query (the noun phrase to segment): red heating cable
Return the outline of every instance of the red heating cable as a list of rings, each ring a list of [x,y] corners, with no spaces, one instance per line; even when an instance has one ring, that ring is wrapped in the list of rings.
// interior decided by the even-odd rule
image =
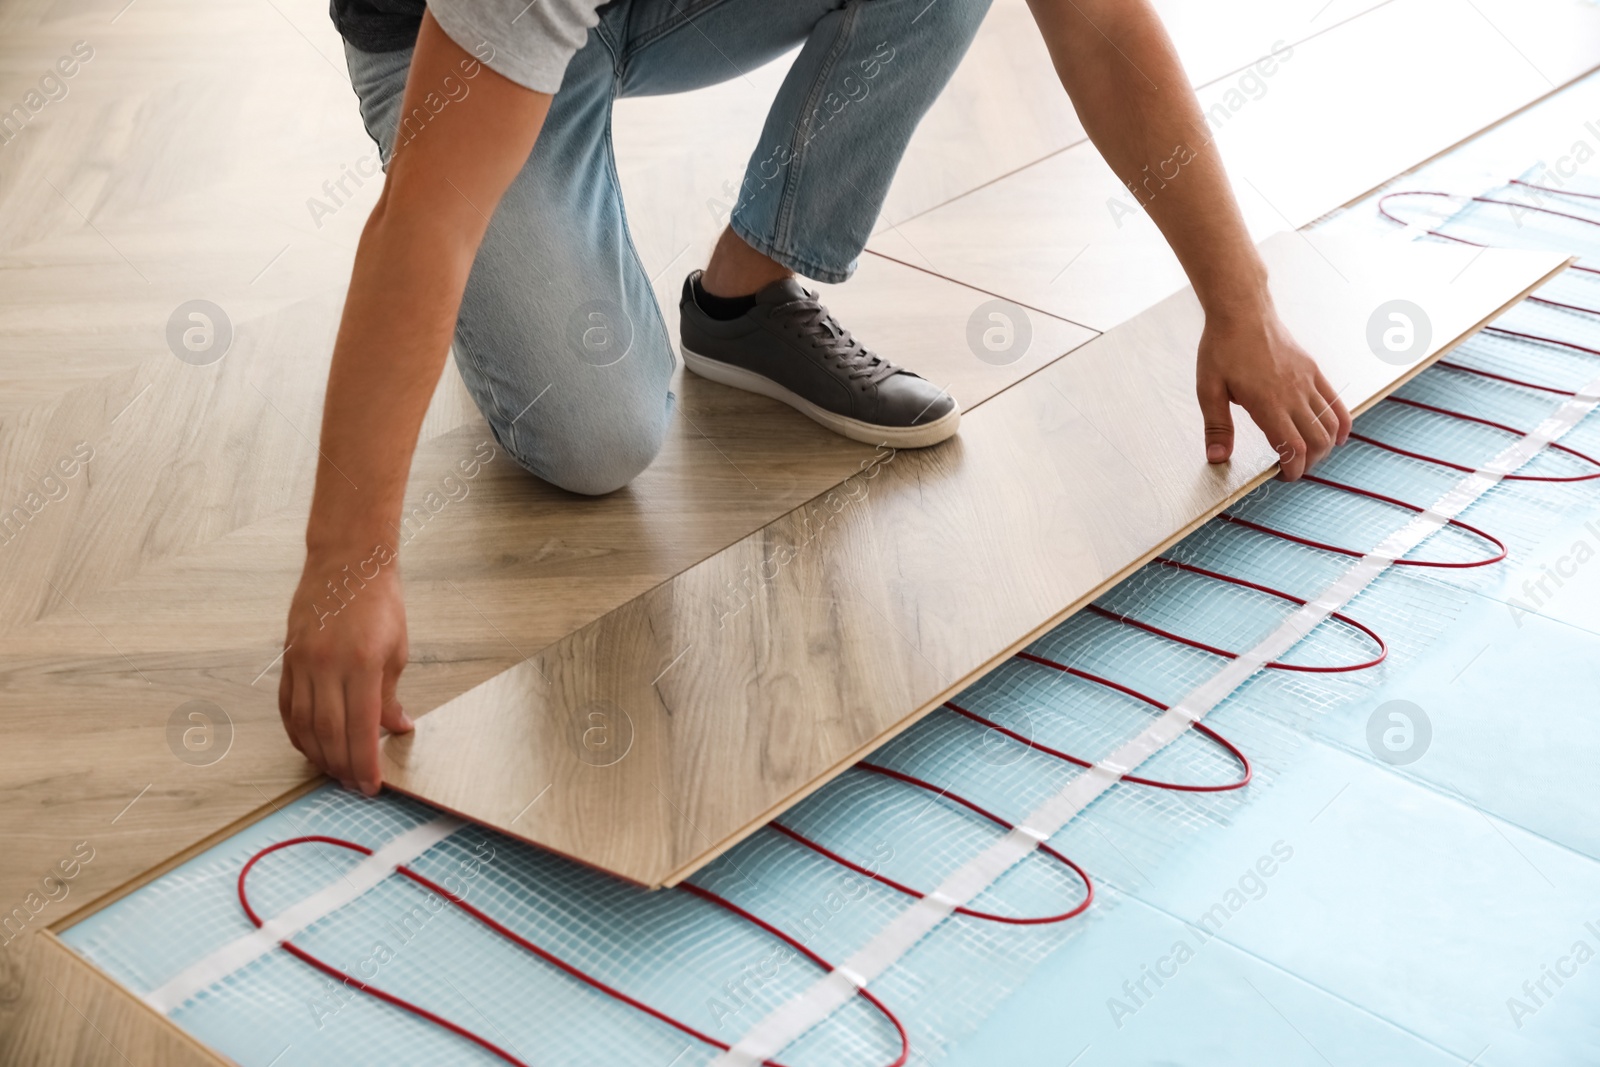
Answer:
[[[1572,397],[1575,392],[1529,381],[1496,374],[1447,360],[1440,360],[1439,365],[1516,385]],[[1541,335],[1488,326],[1485,331],[1569,348],[1600,357],[1600,351],[1586,346]],[[1381,215],[1403,226],[1404,221],[1387,210],[1385,203],[1393,197],[1417,195],[1458,199],[1455,194],[1433,191],[1411,190],[1391,193],[1381,197],[1377,206]],[[1488,197],[1479,196],[1465,199],[1544,212],[1590,224],[1600,225],[1600,221],[1580,216]],[[1585,314],[1600,315],[1600,309],[1558,301],[1531,293],[1526,299],[1531,302]],[[1430,235],[1476,247],[1492,247],[1482,242],[1475,242],[1444,233],[1436,229],[1428,229]],[[1585,267],[1574,264],[1571,269],[1592,273],[1600,273],[1600,269]],[[1512,183],[1539,189],[1548,188],[1513,179]],[[1600,199],[1593,194],[1565,193],[1592,199]]]
[[[1127,774],[1122,776],[1121,781],[1156,788],[1182,792],[1223,792],[1242,788],[1252,780],[1253,769],[1247,757],[1230,741],[1204,723],[1196,722],[1191,725],[1199,732],[1219,745],[1240,764],[1244,774],[1236,781],[1219,785],[1192,785],[1168,782]],[[1162,711],[1168,711],[1170,706],[1129,687],[1083,670],[1027,652],[1018,652],[1014,657],[1024,661],[1045,666],[1123,693]],[[1090,768],[1092,762],[1042,744],[948,700],[945,707],[973,721],[989,727],[1030,748],[1079,767]]]
[[[396,872],[446,900],[489,929],[579,981],[710,1046],[726,1052],[731,1046],[593,977],[532,942],[428,878],[401,864]],[[472,1031],[407,1000],[370,985],[284,939],[279,946],[320,972],[466,1039],[515,1067],[529,1067],[522,1060]],[[1055,916],[1015,918],[958,906],[953,912],[988,921],[1018,925],[1038,925],[1064,921],[1083,913],[1093,901],[1093,881],[1073,860],[1041,841],[1035,847],[1074,872],[1085,886],[1085,898],[1074,908]],[[1217,792],[1243,788],[1254,775],[1248,759],[1236,746],[1206,725],[1196,722],[1194,728],[1221,746],[1239,762],[1245,773],[1239,781],[1217,785],[1187,785],[1124,774],[1121,781],[1174,791]],[[832,971],[833,965],[782,930],[719,895],[686,882],[680,888],[739,917],[780,940],[823,970]],[[371,856],[372,850],[356,843],[322,835],[307,835],[283,841],[259,850],[244,864],[237,883],[242,910],[257,928],[264,924],[249,901],[246,884],[248,874],[265,855],[299,844],[324,843]],[[1009,831],[1015,825],[960,795],[903,772],[863,761],[856,766],[948,798]],[[775,821],[772,828],[854,872],[920,900],[926,894],[862,866]],[[1379,656],[1358,665],[1308,666],[1271,662],[1266,667],[1307,672],[1345,672],[1373,667],[1387,656],[1386,643],[1373,629],[1341,612],[1329,616],[1364,633],[1379,646]],[[1016,657],[1118,690],[1164,711],[1170,707],[1127,686],[1025,651]],[[946,707],[1038,751],[1087,769],[1092,763],[1034,741],[950,701]],[[1091,611],[1201,650],[1233,659],[1238,655],[1091,604]],[[1304,606],[1306,599],[1252,582],[1162,557],[1158,563],[1245,587]],[[1507,554],[1498,538],[1452,518],[1449,522],[1495,545],[1501,552],[1492,559],[1462,563],[1396,560],[1398,566],[1474,567],[1496,562]],[[1364,553],[1316,542],[1222,513],[1219,518],[1272,536],[1335,553],[1358,556]],[[903,1067],[909,1056],[909,1038],[896,1015],[867,989],[856,990],[892,1024],[901,1042],[901,1053],[889,1067]],[[1420,513],[1426,509],[1401,500],[1308,474],[1305,479]],[[1395,401],[1518,434],[1523,431],[1459,412],[1393,397]],[[1455,364],[1444,364],[1458,370],[1567,395],[1575,394]],[[1492,331],[1565,346],[1599,356],[1600,351],[1555,339],[1492,327]],[[1351,435],[1375,446],[1456,469],[1472,469],[1404,451],[1355,433]],[[1558,447],[1600,468],[1600,461],[1557,443]],[[1522,478],[1543,481],[1577,481],[1600,477],[1598,473],[1574,478]],[[1529,297],[1540,302],[1587,312],[1591,309]],[[1538,208],[1533,209],[1585,222],[1593,220]],[[1525,207],[1485,197],[1472,197],[1476,201]],[[1433,235],[1469,244],[1477,244],[1430,230]],[[765,1067],[783,1067],[774,1060],[764,1060]],[[1379,202],[1380,211],[1398,223],[1382,206],[1388,195]],[[1451,195],[1419,192],[1410,195]]]
[[[1592,473],[1572,476],[1546,476],[1515,474],[1504,474],[1502,480],[1555,483],[1568,483],[1592,480],[1600,477],[1600,460],[1557,442],[1550,442],[1546,447],[1573,455],[1596,469]],[[1397,396],[1388,396],[1385,401],[1410,407],[1489,427],[1521,437],[1527,436],[1528,431],[1461,412]],[[1476,468],[1418,452],[1410,451],[1357,432],[1351,432],[1349,437],[1389,452],[1463,472],[1472,473]]]
[[[1567,348],[1593,356],[1600,357],[1600,350],[1573,342],[1537,334],[1530,333],[1494,326],[1485,326],[1485,331]],[[1600,311],[1594,311],[1593,314],[1600,314]]]
[[[1407,225],[1404,221],[1388,211],[1385,205],[1392,198],[1404,196],[1431,196],[1501,205],[1552,215],[1594,225],[1600,225],[1600,221],[1586,217],[1484,196],[1463,196],[1439,191],[1407,190],[1387,194],[1379,199],[1377,207],[1383,216],[1400,225]],[[1475,247],[1492,247],[1484,243],[1454,236],[1435,229],[1428,229],[1426,233],[1440,238]],[[1587,267],[1571,263],[1568,268],[1587,273],[1600,274],[1600,268]],[[1554,303],[1553,301],[1537,300],[1542,303]]]
[[[1571,397],[1578,395],[1575,390],[1568,390],[1538,382],[1502,375],[1453,361],[1441,359],[1437,362],[1438,366],[1540,391]],[[1493,326],[1487,326],[1482,329],[1487,332],[1571,349],[1591,356],[1600,357],[1600,350],[1573,342],[1547,336]],[[1600,315],[1600,309],[1591,309],[1565,304],[1556,304],[1552,301],[1542,301],[1564,308]]]
[[[585,984],[664,1023],[705,1044],[727,1052],[730,1045],[664,1013],[591,976],[520,935],[440,885],[400,864],[396,872],[449,902],[487,928]],[[286,939],[279,943],[282,948],[324,974],[468,1040],[515,1067],[530,1067],[526,1062],[470,1030],[412,1002],[371,985],[327,963]],[[249,872],[264,856],[292,846],[313,843],[328,844],[370,856],[374,850],[353,842],[323,835],[308,835],[282,841],[259,850],[244,865],[238,879],[238,896],[245,914],[258,929],[264,924],[249,901],[245,883]],[[826,971],[834,967],[793,937],[712,892],[696,886],[683,885],[686,890],[750,922],[780,940]],[[901,1022],[879,999],[863,987],[856,990],[892,1024],[901,1042],[901,1052],[888,1067],[903,1067],[909,1056],[909,1040]],[[763,1060],[764,1067],[784,1067],[775,1060]]]
[[[1558,195],[1574,197],[1585,199],[1600,200],[1600,195],[1560,189],[1555,188],[1524,181],[1518,177],[1509,180],[1508,184],[1517,185]]]
[[[1382,662],[1387,657],[1387,647],[1381,636],[1361,622],[1341,612],[1334,611],[1328,616],[1361,632],[1378,646],[1378,654],[1373,658],[1356,664],[1327,666],[1293,664],[1277,661],[1266,663],[1266,668],[1311,673],[1341,673],[1367,669]],[[1091,604],[1087,610],[1098,615],[1129,625],[1184,645],[1230,659],[1236,659],[1240,653],[1219,648],[1107,609]],[[1302,606],[1308,603],[1306,599],[1263,585],[1164,557],[1157,557],[1153,562],[1158,564],[1260,592]]]
[[[1594,226],[1600,226],[1600,222],[1585,218],[1579,214],[1567,214],[1563,211],[1554,211],[1509,200],[1498,200],[1492,197],[1460,197],[1452,192],[1437,192],[1425,189],[1403,189],[1378,198],[1378,213],[1391,221],[1406,227],[1406,220],[1389,213],[1384,203],[1395,197],[1444,197],[1450,200],[1474,200],[1479,203],[1491,203],[1534,211],[1543,211],[1580,222],[1588,222]],[[1535,303],[1591,315],[1600,315],[1600,310],[1580,304],[1567,304],[1534,294],[1529,294],[1524,298]],[[1442,237],[1448,242],[1455,242],[1459,245],[1471,245],[1475,248],[1492,248],[1482,242],[1471,242],[1463,237],[1455,237],[1439,230],[1428,230],[1430,237]],[[1596,267],[1581,267],[1572,263],[1573,270],[1581,270],[1587,274],[1600,274]],[[1512,184],[1525,187],[1528,182],[1518,181],[1514,178]],[[1542,186],[1530,186],[1530,189],[1542,189]],[[1575,197],[1588,194],[1569,194]]]
[[[1484,559],[1461,562],[1398,559],[1393,561],[1396,566],[1450,568],[1472,568],[1490,565],[1505,559],[1508,553],[1505,544],[1489,533],[1451,517],[1446,523],[1467,531],[1492,545],[1498,550],[1496,555]],[[1365,552],[1311,540],[1223,512],[1217,518],[1264,534],[1312,548],[1358,558],[1365,556]],[[1375,500],[1417,513],[1426,512],[1427,508],[1399,499],[1331,480],[1317,475],[1304,474],[1302,480]]]
[[[1507,183],[1562,196],[1566,196],[1592,200],[1600,200],[1600,195],[1567,190],[1563,190],[1524,181],[1514,177]],[[1567,309],[1595,314],[1600,314],[1600,310],[1558,302],[1542,298],[1530,297],[1538,302]],[[1597,220],[1576,216],[1564,216],[1593,224],[1597,224]],[[1592,272],[1593,268],[1578,268]],[[1532,210],[1545,210],[1533,206]]]
[[[1076,907],[1057,915],[1037,917],[1016,917],[981,911],[963,906],[952,908],[954,913],[985,921],[1014,925],[1041,925],[1057,923],[1070,919],[1084,912],[1094,900],[1094,886],[1088,875],[1072,860],[1043,841],[1038,841],[1035,847],[1075,873],[1085,886],[1085,897]],[[927,894],[852,861],[777,821],[772,821],[768,826],[807,848],[856,873],[916,899],[923,899]],[[955,802],[1008,831],[1017,829],[1014,824],[958,794],[920,778],[870,762],[864,761],[855,764],[856,768],[909,784]]]
[[[1567,397],[1573,397],[1577,395],[1575,391],[1499,374],[1479,368],[1440,359],[1435,366],[1474,375],[1514,385]]]

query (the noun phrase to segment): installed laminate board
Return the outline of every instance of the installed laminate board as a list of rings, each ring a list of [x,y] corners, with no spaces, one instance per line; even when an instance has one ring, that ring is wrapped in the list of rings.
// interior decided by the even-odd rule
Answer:
[[[14,522],[0,544],[0,630],[27,623],[61,604],[49,584],[73,600],[306,500],[327,365],[355,242],[378,183],[355,187],[343,175],[369,148],[324,5],[298,0],[269,5],[229,0],[201,6],[144,0],[136,5],[86,2],[7,6],[8,28],[0,37],[0,109],[24,97],[66,55],[73,73],[21,127],[12,111],[0,142],[0,288],[0,514],[22,504],[35,510],[20,538]],[[204,366],[182,361],[170,350],[169,325],[180,306],[198,297],[222,309],[213,319],[220,361]],[[430,438],[470,421],[458,378],[446,376],[423,432]],[[25,503],[37,480],[76,451],[93,456],[85,472],[49,488],[49,504]],[[312,215],[310,200],[332,205],[324,181],[346,182],[329,214]]]
[[[10,1062],[38,1067],[126,1067],[131,1064],[167,1067],[225,1067],[230,1063],[156,1013],[49,933],[34,938],[29,971],[28,1008],[12,1041]]]
[[[686,93],[618,100],[613,115],[618,171],[636,245],[651,276],[663,273],[664,287],[673,295],[686,270],[702,265],[737,198],[747,165],[756,151],[769,106],[792,61],[793,53],[731,80]],[[1083,130],[1053,70],[1025,0],[995,0],[964,60],[913,136],[888,194],[881,223],[904,219],[1082,139]],[[867,83],[859,108],[872,108],[871,83]],[[885,79],[896,73],[892,62],[883,69]]]
[[[327,338],[298,330],[302,316],[252,323],[228,358],[210,367],[193,367],[167,357],[140,373],[72,392],[39,415],[39,427],[13,438],[19,449],[6,457],[16,470],[45,470],[86,442],[94,478],[67,480],[67,492],[36,515],[14,540],[0,548],[0,628],[67,608],[62,604],[164,558],[185,555],[203,542],[291,503],[302,516],[315,447],[307,436],[316,426],[289,417],[281,373],[286,355],[320,349]],[[704,551],[712,551],[843,478],[869,450],[828,433],[781,404],[693,379],[679,378],[680,414],[667,449],[627,491],[591,502],[541,486],[506,499],[503,549],[565,540],[592,563],[571,565],[568,575],[600,577],[612,564],[610,549],[643,551],[659,544],[701,545],[691,530],[707,524],[727,531]],[[879,350],[922,371],[969,407],[1092,336],[1090,331],[1044,314],[1028,315],[1029,347],[987,362],[968,344],[967,319],[991,297],[878,257],[866,257],[859,275],[827,296],[857,333]],[[316,361],[304,359],[292,395],[315,406]],[[418,474],[418,492],[437,488],[441,474]],[[671,552],[670,569],[703,558]],[[459,431],[477,442],[488,435],[481,425]],[[235,486],[248,479],[256,491],[240,499]],[[647,568],[656,580],[673,572]],[[514,484],[532,483],[516,472]]]
[[[1543,72],[1528,66],[1515,42],[1536,34],[1565,39],[1600,40],[1600,7],[1549,0],[1494,11],[1500,23],[1491,25],[1467,0],[1397,0],[1294,47],[1288,58],[1274,61],[1270,73],[1226,78],[1200,91],[1252,234],[1259,237],[1285,227],[1304,225],[1584,72],[1598,57],[1592,50],[1542,53]],[[874,237],[868,247],[896,259],[1094,327],[1107,329],[1183,285],[1183,273],[1158,231],[1090,145],[1080,144]]]
[[[1084,130],[1059,80],[1025,0],[995,0],[967,54],[913,135],[886,199],[878,227],[888,228],[1084,140]],[[685,94],[619,100],[613,116],[619,171],[637,247],[652,276],[662,271],[673,291],[683,271],[702,264],[735,199],[771,100],[793,57],[787,56],[729,81]],[[1298,10],[1274,0],[1229,0],[1203,6],[1171,0],[1157,4],[1194,85],[1204,85],[1269,56],[1274,48],[1292,45],[1379,6],[1383,0],[1337,0],[1319,9]],[[703,119],[710,113],[719,117],[714,130]]]
[[[1262,88],[1223,81],[1202,91],[1201,99],[1242,199],[1259,199],[1280,225],[1301,225],[1348,201],[1594,68],[1600,57],[1600,7],[1560,0],[1480,6],[1473,0],[1401,0],[1295,48],[1291,58],[1256,80]],[[1533,41],[1579,42],[1581,46],[1529,51]],[[1351,55],[1360,55],[1360,76],[1352,77]]]
[[[0,654],[0,716],[9,758],[0,761],[0,807],[8,827],[0,900],[19,901],[75,841],[89,839],[100,853],[74,891],[94,895],[308,775],[308,767],[284,738],[275,704],[285,605],[297,579],[303,551],[304,500],[207,538],[178,539],[182,525],[228,501],[196,499],[205,471],[162,480],[167,469],[207,455],[215,473],[244,462],[248,427],[234,426],[237,436],[208,437],[213,422],[180,433],[188,413],[204,412],[206,396],[233,399],[210,410],[275,426],[282,420],[243,384],[272,365],[271,349],[252,344],[211,369],[176,366],[96,443],[91,482],[78,477],[0,557],[13,609]],[[468,479],[456,467],[489,438],[483,426],[464,426],[421,445],[411,475],[402,560],[412,653],[399,696],[414,715],[436,707],[823,492],[853,472],[874,450],[838,437],[773,401],[683,375],[676,384],[680,408],[663,455],[628,489],[601,499],[577,498],[535,481],[499,453]],[[984,362],[968,347],[967,322],[986,295],[877,257],[867,257],[859,276],[828,295],[864,337],[949,387],[968,408],[1092,336],[1071,323],[1032,313],[1030,350],[1009,365]],[[192,766],[173,748],[168,726],[181,704],[206,699],[229,716],[232,744],[219,763]],[[189,371],[203,371],[210,392],[196,397],[180,386]],[[131,383],[101,409],[108,419],[142,387]],[[232,443],[219,456],[193,446],[196,439]],[[95,570],[114,555],[127,571]],[[57,411],[61,436],[75,427]],[[299,442],[284,426],[281,445]]]
[[[1242,425],[1235,459],[1220,469],[1204,463],[1192,358],[1203,320],[1191,293],[1185,291],[1037,373],[972,413],[959,437],[938,448],[883,457],[849,481],[440,708],[410,736],[385,741],[385,780],[400,790],[641,883],[675,882],[903,728],[1010,650],[1081,605],[1267,476],[1276,457],[1258,430]],[[1284,318],[1355,409],[1419,370],[1378,360],[1365,341],[1367,319],[1383,302],[1401,297],[1422,306],[1432,322],[1431,356],[1447,348],[1559,267],[1561,256],[1422,247],[1314,246],[1300,234],[1281,234],[1264,245]]]
[[[1323,0],[1307,5],[1283,3],[1279,0],[1230,0],[1224,6],[1225,18],[1219,18],[1219,5],[1202,5],[1180,0],[1153,0],[1194,86],[1200,87],[1238,73],[1278,49],[1295,46],[1387,4],[1406,0]]]
[[[1447,154],[1387,182],[1365,198],[1317,222],[1316,228],[1327,235],[1369,233],[1387,234],[1397,241],[1414,240],[1417,234],[1381,218],[1376,202],[1389,192],[1421,189],[1467,194],[1495,188],[1539,162],[1559,181],[1595,181],[1600,173],[1594,153],[1600,153],[1600,72],[1589,74],[1560,93],[1549,96],[1507,122],[1485,131]],[[1460,201],[1420,197],[1390,205],[1399,218],[1436,225],[1458,209]],[[1529,180],[1542,181],[1538,168]]]

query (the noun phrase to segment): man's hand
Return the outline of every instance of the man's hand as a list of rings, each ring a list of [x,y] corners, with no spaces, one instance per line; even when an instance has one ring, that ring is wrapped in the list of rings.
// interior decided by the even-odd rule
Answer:
[[[408,74],[401,114],[428,116],[425,127],[403,119],[380,198],[361,237],[332,361],[323,413],[315,491],[307,528],[307,563],[290,608],[279,704],[290,739],[313,763],[344,783],[374,794],[381,785],[377,746],[379,726],[402,732],[412,727],[394,698],[397,679],[406,662],[407,636],[400,582],[389,537],[398,529],[410,463],[424,416],[444,365],[463,292],[479,245],[503,193],[526,163],[552,99],[510,82],[460,47],[425,12]],[[441,92],[449,97],[448,106],[430,104]]]
[[[342,560],[311,554],[291,604],[279,691],[279,711],[291,741],[311,762],[344,785],[374,796],[380,787],[378,743],[380,725],[391,732],[409,732],[414,726],[394,697],[398,678],[406,663],[408,647],[404,604],[394,554],[386,545]]]
[[[1348,437],[1351,427],[1350,414],[1311,356],[1296,343],[1273,311],[1233,318],[1208,317],[1199,346],[1196,385],[1204,420],[1207,458],[1212,464],[1226,461],[1233,451],[1234,433],[1230,402],[1243,406],[1279,454],[1281,480],[1294,481]]]
[[[1245,227],[1210,129],[1152,0],[1028,0],[1059,75],[1089,136],[1134,198],[1158,226],[1188,275],[1207,318],[1198,356],[1197,388],[1205,419],[1208,460],[1221,463],[1232,453],[1233,431],[1229,402],[1242,405],[1279,453],[1283,479],[1293,481],[1349,434],[1350,416],[1309,355],[1295,343],[1272,309],[1265,266]]]

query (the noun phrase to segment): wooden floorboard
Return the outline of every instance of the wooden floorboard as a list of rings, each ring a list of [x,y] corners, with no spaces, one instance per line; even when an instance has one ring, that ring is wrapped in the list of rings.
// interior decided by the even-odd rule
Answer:
[[[1277,458],[1258,430],[1243,427],[1234,461],[1221,469],[1205,464],[1192,358],[1203,322],[1187,290],[1045,368],[972,413],[959,437],[937,448],[894,456],[431,713],[412,735],[385,742],[384,778],[404,792],[649,886],[676,882],[906,726],[1035,634],[1082,605],[1261,480]],[[1357,410],[1415,371],[1378,360],[1362,340],[1371,311],[1401,294],[1428,310],[1436,354],[1556,270],[1562,256],[1436,247],[1316,246],[1304,235],[1284,232],[1266,244],[1277,302],[1295,333]]]
[[[130,1064],[169,1067],[227,1067],[229,1062],[154,1012],[115,981],[76,954],[52,934],[34,937],[28,975],[32,980],[25,994],[28,1008],[9,1051],[8,1063],[38,1067],[126,1067]]]
[[[97,894],[305,778],[309,768],[284,739],[276,708],[277,663],[286,601],[302,563],[303,496],[261,518],[234,516],[204,536],[177,521],[205,510],[172,487],[198,491],[206,477],[160,479],[184,459],[185,440],[150,437],[150,427],[179,422],[193,399],[181,387],[147,391],[91,461],[94,483],[78,483],[12,546],[4,591],[18,607],[0,657],[0,718],[7,732],[7,758],[0,762],[0,810],[6,811],[8,860],[0,877],[9,898],[19,899],[74,841],[90,840],[99,852],[75,892]],[[681,410],[663,454],[628,490],[600,499],[578,498],[544,485],[498,455],[434,513],[423,502],[488,436],[482,424],[442,433],[419,447],[410,482],[406,545],[402,549],[412,656],[398,695],[414,715],[425,713],[763,526],[850,475],[875,451],[829,434],[775,402],[684,376],[677,383]],[[1034,340],[1025,356],[1008,365],[983,362],[968,348],[966,321],[987,295],[869,256],[859,275],[835,300],[850,322],[902,358],[914,357],[969,408],[1090,338],[1090,332],[1046,315],[1029,316]],[[174,709],[195,698],[221,707],[233,725],[232,747],[218,764],[196,767],[174,758],[165,733]],[[90,539],[144,520],[169,540],[110,537],[98,557]],[[260,429],[233,425],[234,445],[214,462],[248,463],[243,447]],[[280,441],[308,478],[311,448],[284,429]],[[109,417],[139,388],[118,378],[114,403],[95,394]],[[253,364],[223,362],[213,379],[248,378]],[[253,417],[270,429],[283,421],[258,399]],[[278,472],[290,494],[297,471]]]

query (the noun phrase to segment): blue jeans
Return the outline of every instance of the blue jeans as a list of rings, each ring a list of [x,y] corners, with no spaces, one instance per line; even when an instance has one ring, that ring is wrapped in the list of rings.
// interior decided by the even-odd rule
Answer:
[[[801,274],[826,282],[841,282],[852,274],[911,133],[956,68],[986,10],[985,0],[613,0],[567,70],[535,147],[498,207],[473,266],[458,316],[454,346],[461,375],[500,444],[522,466],[546,481],[578,493],[601,494],[620,488],[645,468],[660,449],[672,411],[675,355],[649,279],[628,233],[612,151],[610,115],[616,97],[681,92],[720,82],[802,46],[770,110],[729,219],[733,230],[751,246]],[[346,46],[348,65],[364,121],[387,164],[396,135],[411,51],[367,54]]]

